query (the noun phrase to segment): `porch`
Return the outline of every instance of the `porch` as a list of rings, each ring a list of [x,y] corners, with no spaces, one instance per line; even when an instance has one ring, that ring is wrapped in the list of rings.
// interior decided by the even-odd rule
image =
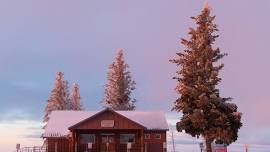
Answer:
[[[120,130],[112,130],[108,129],[110,130],[77,130],[73,131],[72,144],[74,148],[74,152],[106,152],[127,152],[128,148],[131,151],[136,152],[140,152],[144,151],[143,130],[130,129]]]

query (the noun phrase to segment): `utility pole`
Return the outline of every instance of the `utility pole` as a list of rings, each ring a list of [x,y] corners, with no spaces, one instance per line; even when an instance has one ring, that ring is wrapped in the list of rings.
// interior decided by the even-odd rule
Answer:
[[[173,152],[175,152],[175,147],[174,134],[173,130],[171,130],[172,136],[171,134],[173,145]]]

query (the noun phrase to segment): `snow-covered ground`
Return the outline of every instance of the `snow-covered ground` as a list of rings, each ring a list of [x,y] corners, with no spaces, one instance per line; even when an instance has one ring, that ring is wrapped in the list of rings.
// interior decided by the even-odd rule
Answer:
[[[175,152],[200,152],[200,149],[198,144],[176,144],[176,148]],[[270,145],[250,145],[249,148],[249,152],[270,152]],[[245,152],[243,145],[237,144],[232,144],[232,145],[228,147],[228,152]],[[172,144],[168,144],[168,151],[166,152],[173,152]]]

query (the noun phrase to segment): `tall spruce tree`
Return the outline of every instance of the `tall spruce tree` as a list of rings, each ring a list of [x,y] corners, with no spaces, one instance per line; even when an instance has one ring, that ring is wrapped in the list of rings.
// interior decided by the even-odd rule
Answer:
[[[75,83],[74,83],[72,87],[72,90],[70,96],[70,105],[71,105],[70,109],[73,110],[83,110],[83,108],[80,101],[81,99],[79,92],[79,85]]]
[[[56,77],[54,84],[54,86],[51,92],[51,94],[48,100],[47,99],[47,104],[45,110],[45,114],[43,120],[43,122],[47,122],[49,119],[49,115],[52,111],[57,110],[68,110],[69,108],[69,100],[68,95],[69,97],[68,88],[68,83],[67,81],[63,79],[63,75],[65,75],[61,72],[57,72]]]
[[[105,95],[102,102],[106,105],[104,106],[115,110],[133,110],[135,109],[135,105],[133,104],[137,101],[136,100],[131,98],[131,93],[133,92],[131,91],[135,89],[135,82],[133,81],[129,71],[128,70],[128,65],[124,62],[123,51],[124,50],[119,50],[116,57],[114,62],[109,66],[109,69],[107,75],[107,83],[105,86]]]
[[[221,53],[219,48],[215,48],[212,46],[218,36],[214,34],[217,30],[217,25],[213,23],[215,16],[212,17],[207,3],[201,13],[196,17],[191,17],[196,23],[196,28],[190,28],[189,33],[188,34],[192,37],[188,40],[183,38],[181,42],[186,48],[183,53],[177,53],[177,57],[171,61],[179,67],[176,78],[174,77],[178,82],[176,89],[180,96],[174,103],[173,110],[184,113],[182,117],[176,125],[178,131],[184,131],[194,137],[202,136],[205,140],[207,152],[211,152],[211,143],[215,141],[217,143],[223,143],[228,145],[238,139],[238,131],[242,125],[241,120],[241,113],[237,111],[237,107],[235,104],[227,102],[233,98],[225,98],[221,97],[217,86],[222,79],[218,76],[220,70],[223,68],[223,64],[216,63],[227,54]]]

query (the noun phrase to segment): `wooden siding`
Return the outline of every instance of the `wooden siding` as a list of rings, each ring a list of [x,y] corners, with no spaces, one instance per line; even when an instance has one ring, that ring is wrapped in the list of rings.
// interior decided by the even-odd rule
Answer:
[[[93,148],[90,152],[101,152],[101,135],[106,134],[112,134],[114,135],[115,145],[115,152],[126,152],[127,145],[125,144],[120,143],[120,134],[135,134],[135,143],[132,144],[132,147],[131,152],[141,152],[141,149],[143,145],[144,151],[145,152],[164,152],[163,149],[163,143],[166,142],[166,131],[149,131],[145,130],[143,136],[144,140],[144,144],[141,143],[141,135],[140,130],[135,130],[129,129],[131,130],[76,130],[77,142],[77,152],[85,152],[87,145],[85,144],[81,144],[80,140],[79,139],[79,134],[84,134],[86,133],[91,134],[95,134],[95,143],[93,144]],[[55,152],[55,143],[58,143],[58,152],[74,152],[75,146],[74,148],[68,147],[72,145],[71,140],[69,140],[65,138],[48,138],[48,152]],[[161,138],[159,139],[155,138],[155,134],[161,134]],[[150,134],[150,138],[149,139],[145,139],[145,134]]]
[[[152,130],[150,131],[145,131],[144,134],[144,138],[145,152],[164,152],[163,147],[163,143],[166,142],[166,131],[160,131]],[[156,134],[160,134],[161,136],[161,138],[160,139],[156,138]],[[149,134],[151,136],[147,139],[145,138],[145,134]]]
[[[115,112],[109,111],[111,110],[107,110],[103,112],[90,119],[88,119],[71,128],[71,130],[92,129],[144,129],[144,127],[138,124]],[[114,126],[112,127],[101,127],[101,121],[103,120],[114,120]]]
[[[48,146],[47,148],[48,152],[55,152],[55,146],[57,143],[57,152],[70,152],[70,140],[66,138],[48,138],[47,141]]]

